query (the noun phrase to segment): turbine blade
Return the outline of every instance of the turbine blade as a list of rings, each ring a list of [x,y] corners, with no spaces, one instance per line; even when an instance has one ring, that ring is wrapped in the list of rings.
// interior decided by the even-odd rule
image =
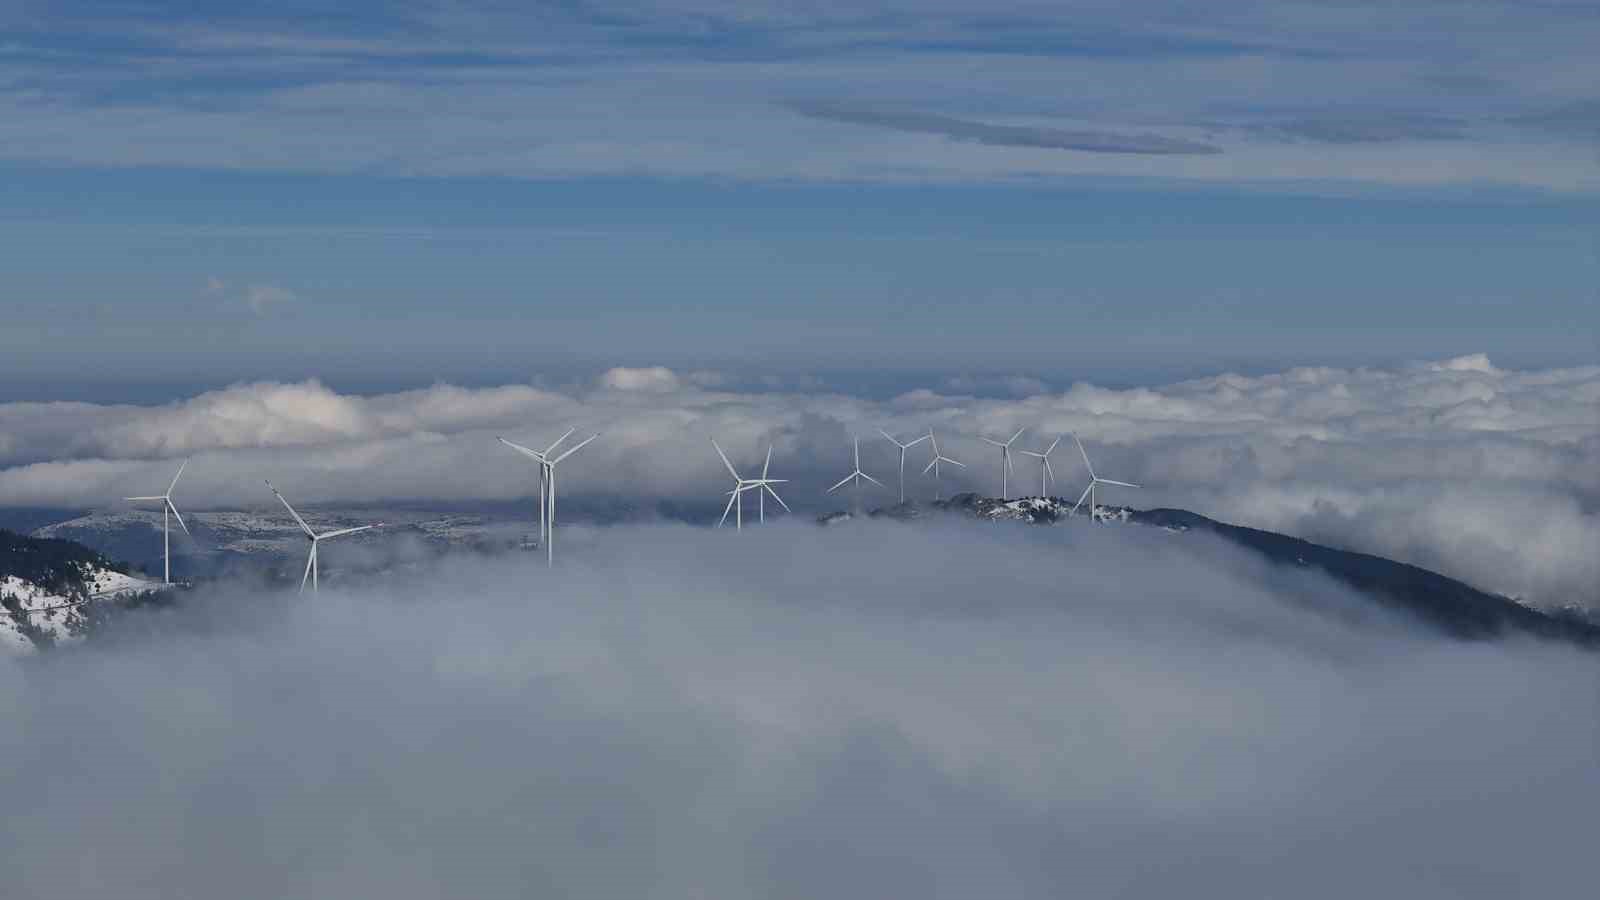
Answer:
[[[299,514],[294,509],[280,492],[267,481],[266,483],[270,490],[273,492],[295,520],[300,526],[307,536],[315,539],[317,535]]]
[[[1044,459],[1047,455],[1045,454],[1033,451],[1020,450],[1016,452],[1036,458]]]
[[[318,536],[318,540],[332,538],[345,535],[381,527],[386,523],[381,522],[362,526],[338,530],[325,533]]]
[[[1080,440],[1073,433],[1073,437],[1087,468],[1092,480],[1095,476],[1093,470],[1085,449]]]
[[[163,495],[161,496],[147,496],[127,497],[123,498],[127,501],[151,501],[166,500],[167,498]]]
[[[1137,484],[1118,481],[1100,478],[1094,480],[1101,484],[1107,484],[1135,488],[1142,487]]]
[[[190,459],[186,458],[183,462],[169,485],[168,496],[171,494],[188,463]]]
[[[1025,431],[1025,427],[1018,429],[1011,439],[1006,442],[1007,445],[1011,444],[1019,438]]]
[[[923,470],[923,474],[927,474],[931,470],[932,470],[939,461],[939,457],[935,457]]]
[[[904,448],[909,448],[929,439],[932,435],[923,435],[910,441],[903,445]]]
[[[1090,487],[1086,487],[1078,500],[1074,505],[1071,511],[1071,514],[1075,515],[1082,504],[1089,495],[1090,491]]]
[[[1059,445],[1061,438],[1058,436],[1044,452],[1045,457],[1051,454],[1053,451]]]
[[[965,464],[951,458],[943,457],[943,462],[955,465],[959,467],[965,468],[967,466]]]
[[[894,437],[884,430],[880,428],[879,430],[882,435],[898,447],[904,448],[910,446],[909,444],[902,444]]]
[[[545,461],[544,455],[540,452],[508,440],[502,437],[497,437],[500,442],[517,451],[541,463]]]
[[[771,458],[773,450],[773,447],[770,443],[762,469],[761,476],[764,480],[767,476],[770,465]]]
[[[718,523],[717,527],[722,527],[731,511],[735,502],[737,501],[738,493],[738,488],[733,491],[729,492],[729,501],[721,518]]]
[[[762,487],[775,501],[779,503],[786,512],[792,512],[788,506],[770,485],[764,483]]]
[[[547,456],[554,452],[556,448],[575,432],[575,426],[569,428],[566,432],[547,448],[543,453]]]
[[[718,454],[721,458],[729,472],[736,480],[742,481],[741,477],[733,466],[724,452],[713,438],[711,441]]]
[[[1047,457],[1042,457],[1044,468],[1049,478],[1051,484],[1055,484],[1055,478],[1052,466],[1051,466]]]
[[[856,473],[861,477],[881,487],[886,487],[884,484],[871,476],[863,472]]]
[[[852,473],[828,489],[825,493],[831,493],[851,482],[856,473]]]
[[[995,446],[1004,447],[1007,445],[1003,443],[986,437],[980,436],[980,440]]]
[[[599,434],[597,433],[592,435],[578,444],[568,449],[559,456],[549,462],[549,465],[553,466],[580,450],[589,443],[598,438]]]
[[[174,504],[167,498],[166,505],[178,522],[185,533],[192,535]]]

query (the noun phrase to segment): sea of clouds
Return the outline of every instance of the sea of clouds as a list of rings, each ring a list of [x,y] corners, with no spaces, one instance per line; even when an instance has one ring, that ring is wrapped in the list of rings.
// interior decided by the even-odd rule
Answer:
[[[1142,483],[1143,490],[1108,492],[1103,499],[1142,507],[1177,506],[1221,519],[1408,561],[1541,605],[1600,603],[1600,366],[1510,372],[1477,355],[1387,369],[1302,368],[1258,376],[1228,374],[1151,387],[1112,389],[1079,382],[1061,390],[1021,377],[1004,398],[975,397],[960,379],[886,399],[849,395],[810,382],[778,387],[724,375],[653,368],[611,370],[591,381],[558,387],[519,385],[474,389],[445,385],[375,396],[341,394],[316,381],[244,383],[159,406],[44,403],[0,404],[0,506],[100,507],[161,489],[183,456],[195,457],[178,492],[183,508],[273,508],[260,479],[270,477],[301,504],[500,500],[532,493],[537,482],[528,461],[495,442],[496,435],[541,447],[571,426],[603,437],[562,465],[561,489],[570,502],[628,500],[648,511],[658,500],[719,506],[728,477],[708,443],[712,435],[751,473],[771,443],[775,477],[791,479],[784,495],[798,510],[822,507],[821,490],[848,472],[851,436],[862,436],[864,468],[893,486],[894,450],[877,429],[907,437],[937,428],[943,450],[969,466],[946,469],[946,489],[1001,493],[999,452],[977,439],[1029,429],[1017,446],[1036,450],[1069,431],[1082,437],[1102,476]],[[1068,439],[1053,457],[1060,494],[1076,498],[1085,480],[1083,464]],[[909,454],[909,494],[930,497],[925,443]],[[1038,492],[1038,464],[1021,457],[1011,492]]]
[[[1207,537],[1133,528],[998,529],[952,520],[910,525],[866,521],[826,530],[791,521],[733,533],[668,524],[577,530],[553,572],[526,555],[471,561],[458,557],[310,598],[215,588],[174,609],[137,611],[91,642],[24,660],[0,658],[0,893],[16,898],[315,897],[1331,897],[1483,898],[1584,896],[1593,885],[1592,833],[1600,798],[1600,660],[1560,643],[1450,641],[1304,570],[1277,568]]]

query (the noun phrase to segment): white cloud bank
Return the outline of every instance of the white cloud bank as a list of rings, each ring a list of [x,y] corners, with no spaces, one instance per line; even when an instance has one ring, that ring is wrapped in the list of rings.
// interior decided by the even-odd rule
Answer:
[[[1346,897],[1473,898],[1583,896],[1593,883],[1590,847],[1600,785],[1592,754],[1600,735],[1597,658],[1561,645],[1456,643],[1433,637],[1306,572],[1276,569],[1152,529],[1057,529],[1005,534],[973,524],[824,530],[792,524],[733,536],[679,527],[618,528],[571,549],[552,574],[524,557],[453,565],[386,589],[326,590],[314,602],[286,596],[216,596],[183,612],[136,614],[121,638],[21,663],[0,658],[0,861],[8,897],[606,897]]]
[[[937,428],[944,451],[970,465],[947,471],[946,489],[1000,490],[998,458],[978,437],[1029,429],[1018,447],[1041,446],[1069,430],[1083,437],[1104,476],[1140,482],[1146,489],[1107,496],[1140,507],[1179,506],[1239,524],[1263,527],[1426,565],[1483,587],[1547,603],[1597,603],[1600,566],[1600,367],[1507,372],[1480,355],[1392,370],[1307,368],[1260,376],[1223,375],[1155,387],[1114,390],[1081,383],[1062,391],[992,400],[922,389],[885,401],[811,390],[743,392],[719,388],[715,373],[615,368],[589,384],[557,390],[520,385],[473,390],[445,385],[378,396],[345,395],[316,382],[242,384],[157,407],[56,403],[0,404],[0,506],[100,506],[165,485],[178,457],[195,456],[179,492],[189,508],[272,507],[259,482],[269,476],[305,502],[470,501],[525,496],[536,483],[524,460],[495,443],[496,434],[531,443],[549,442],[571,425],[604,436],[564,465],[563,492],[576,503],[604,499],[714,503],[726,477],[707,440],[714,435],[740,464],[755,467],[769,442],[775,445],[773,476],[791,478],[785,497],[795,506],[821,506],[820,490],[848,470],[849,437],[859,433],[868,472],[891,476],[893,450],[876,429],[909,435]],[[1077,495],[1083,472],[1070,444],[1057,451],[1058,493]],[[1038,470],[1023,459],[1013,484],[1036,491]],[[930,482],[911,473],[909,493],[929,497]]]

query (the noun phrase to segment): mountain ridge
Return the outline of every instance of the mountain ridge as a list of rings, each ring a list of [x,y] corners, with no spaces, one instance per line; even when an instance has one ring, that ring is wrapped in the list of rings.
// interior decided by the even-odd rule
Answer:
[[[1549,613],[1421,567],[1371,554],[1327,546],[1284,534],[1221,522],[1188,510],[1165,508],[1148,510],[1098,505],[1088,515],[1096,522],[1136,524],[1163,528],[1169,531],[1209,533],[1277,564],[1316,569],[1389,609],[1400,610],[1456,638],[1472,640],[1490,639],[1517,633],[1540,638],[1570,641],[1590,648],[1600,648],[1600,625],[1574,612]],[[1017,521],[1047,526],[1074,518],[1070,499],[1051,497],[1030,497],[1003,501],[969,492],[929,503],[926,508],[934,513],[957,514],[992,521]],[[922,504],[908,503],[868,511],[870,518],[915,519],[924,514]],[[821,524],[833,524],[851,516],[837,513],[820,517]]]

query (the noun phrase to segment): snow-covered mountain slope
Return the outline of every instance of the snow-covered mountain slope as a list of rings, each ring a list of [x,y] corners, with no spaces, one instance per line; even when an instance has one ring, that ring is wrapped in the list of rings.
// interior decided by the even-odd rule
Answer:
[[[37,539],[0,531],[0,652],[30,653],[41,646],[78,641],[89,627],[97,604],[162,588],[161,584],[123,571],[95,551],[70,541]]]

